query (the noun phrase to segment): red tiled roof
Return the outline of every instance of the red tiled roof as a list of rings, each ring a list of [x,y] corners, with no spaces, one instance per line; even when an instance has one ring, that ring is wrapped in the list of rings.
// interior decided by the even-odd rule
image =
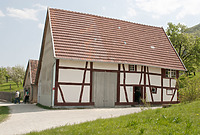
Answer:
[[[31,73],[32,84],[36,83],[35,82],[36,75],[38,64],[38,60],[29,60]]]
[[[35,84],[36,80],[35,82],[36,78],[36,76],[38,65],[38,60],[29,60],[28,63],[26,70],[24,79],[23,86],[26,84],[26,77],[28,77],[29,70],[30,72],[30,80],[31,78],[30,82],[31,84]]]
[[[50,8],[50,18],[53,37],[55,54],[55,58],[77,59],[79,60],[94,61],[109,62],[133,64],[151,66],[180,70],[186,70],[178,55],[175,51],[164,31],[163,28],[144,25],[134,23],[115,19],[108,18],[64,10]]]

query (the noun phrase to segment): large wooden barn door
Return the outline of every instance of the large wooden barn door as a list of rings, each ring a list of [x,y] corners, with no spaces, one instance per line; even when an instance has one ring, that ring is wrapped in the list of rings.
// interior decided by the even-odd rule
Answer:
[[[117,73],[109,72],[93,72],[93,83],[94,97],[95,107],[114,107],[115,103],[117,87]]]

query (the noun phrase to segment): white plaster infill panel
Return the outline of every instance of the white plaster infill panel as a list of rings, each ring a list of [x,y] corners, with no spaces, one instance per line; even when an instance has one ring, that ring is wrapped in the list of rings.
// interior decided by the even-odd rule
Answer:
[[[152,100],[150,90],[148,86],[146,89],[146,101],[148,102],[152,102]]]
[[[120,86],[120,102],[127,102],[126,99],[125,95],[124,88],[123,86]]]
[[[58,82],[64,82],[71,83],[69,82],[76,83],[82,83],[83,80],[84,70],[68,69],[59,69],[59,77]],[[90,71],[88,70],[87,69],[85,79],[85,83],[90,83]]]
[[[129,102],[133,102],[133,86],[126,86],[127,95]]]
[[[85,68],[86,62],[86,61],[71,60],[61,59],[60,58],[59,65],[59,66],[68,67],[84,68]],[[87,69],[91,68],[90,67],[90,62],[88,62]]]
[[[157,93],[156,94],[152,94],[153,96],[154,102],[161,102],[161,88],[157,88]]]
[[[177,101],[177,89],[174,96],[174,97],[172,101]]]
[[[157,86],[161,86],[161,76],[153,75],[149,75],[150,79],[151,86],[152,85]],[[148,77],[147,79],[147,84],[148,82]]]
[[[60,85],[64,98],[66,102],[74,102],[78,103],[79,101],[81,90],[81,86],[73,85]],[[89,102],[90,91],[90,87],[88,86],[84,86],[84,89],[82,97],[82,102]],[[58,91],[58,102],[61,102],[62,104],[63,101],[61,97],[61,94],[59,89]]]
[[[169,83],[170,79],[167,79],[163,78],[163,86],[165,87],[169,87]]]
[[[129,65],[128,64],[124,64],[125,71],[129,71]],[[123,71],[124,71],[123,66],[123,64],[120,65],[120,70]]]
[[[171,101],[172,95],[168,95],[166,94],[167,90],[168,89],[163,89],[163,101]],[[173,91],[174,93],[174,90]]]
[[[140,80],[141,76],[141,74],[139,73],[126,73],[126,78],[125,82],[126,84],[139,85]],[[120,84],[123,84],[124,77],[124,73],[121,72],[120,75]],[[144,74],[142,74],[142,75],[142,79],[141,83],[143,86]]]
[[[139,84],[140,79],[141,75],[140,73],[126,73],[126,84]],[[121,77],[120,77],[122,80],[123,83],[123,75],[125,75],[121,73]]]
[[[153,67],[149,67],[149,71],[150,73],[154,73],[161,74],[161,68]]]
[[[116,63],[107,63],[103,62],[105,63],[101,62],[93,62],[93,69],[98,69],[111,70],[118,70],[118,64]]]
[[[171,87],[175,87],[176,85],[176,79],[171,79]]]

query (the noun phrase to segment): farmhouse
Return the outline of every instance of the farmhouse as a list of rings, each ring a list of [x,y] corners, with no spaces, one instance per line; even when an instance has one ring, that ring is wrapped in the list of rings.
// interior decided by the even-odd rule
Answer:
[[[36,84],[38,84],[38,103],[48,106],[55,107],[84,107],[110,107],[141,104],[141,100],[154,104],[179,103],[175,77],[179,78],[179,71],[185,71],[186,69],[179,56],[167,36],[163,28],[145,25],[114,19],[87,14],[58,9],[48,8],[47,13],[43,37],[37,73],[36,80]]]
[[[29,98],[30,102],[35,103],[37,102],[37,99],[38,87],[35,83],[36,74],[38,65],[38,60],[29,60],[27,66],[24,79],[24,83],[23,84],[24,90],[28,90],[30,94]]]

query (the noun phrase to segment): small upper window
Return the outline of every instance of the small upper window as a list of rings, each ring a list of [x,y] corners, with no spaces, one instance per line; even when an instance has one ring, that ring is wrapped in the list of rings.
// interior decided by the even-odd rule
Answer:
[[[129,71],[136,71],[136,65],[129,65]]]
[[[175,70],[171,70],[171,77],[174,78],[176,77],[176,71]]]
[[[175,70],[167,69],[165,71],[165,77],[170,78],[175,78],[176,76],[176,71]]]

